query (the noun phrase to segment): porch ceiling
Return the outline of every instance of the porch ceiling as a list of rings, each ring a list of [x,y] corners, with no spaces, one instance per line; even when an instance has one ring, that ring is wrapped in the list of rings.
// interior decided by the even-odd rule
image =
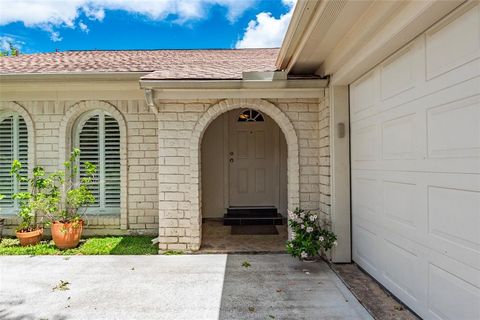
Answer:
[[[332,83],[336,85],[347,85],[413,39],[439,19],[464,2],[460,0],[444,1],[353,1],[299,0],[277,59],[277,68],[292,74],[315,74],[321,76],[332,75]]]

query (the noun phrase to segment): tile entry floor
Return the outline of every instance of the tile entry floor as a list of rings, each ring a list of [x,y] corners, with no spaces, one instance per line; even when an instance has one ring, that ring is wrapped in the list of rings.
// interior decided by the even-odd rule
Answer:
[[[276,226],[279,235],[231,235],[231,226],[224,226],[222,220],[210,220],[206,219],[203,223],[202,244],[199,253],[285,253],[285,243],[287,239],[287,227],[286,223]]]

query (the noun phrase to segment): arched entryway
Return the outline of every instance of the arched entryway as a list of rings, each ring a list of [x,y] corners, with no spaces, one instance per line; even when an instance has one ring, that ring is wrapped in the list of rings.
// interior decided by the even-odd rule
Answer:
[[[286,203],[282,209],[280,199],[275,203],[280,210],[286,211],[286,208],[295,208],[299,202],[299,171],[298,148],[298,140],[293,126],[288,118],[278,107],[271,103],[260,99],[246,99],[244,100],[224,100],[213,106],[200,118],[196,125],[192,134],[191,153],[190,152],[191,169],[190,180],[191,228],[198,230],[198,237],[192,238],[191,250],[197,250],[200,248],[202,233],[202,220],[204,213],[204,207],[202,203],[202,180],[201,149],[204,136],[210,125],[220,116],[233,119],[230,111],[236,110],[235,116],[240,117],[242,112],[252,110],[259,113],[266,118],[270,120],[278,128],[279,136],[283,135],[285,140],[286,148],[286,190],[283,196]],[[228,201],[232,200],[229,189]],[[223,201],[225,206],[226,201],[224,196]],[[278,181],[278,186],[280,190],[280,181]],[[221,199],[218,205],[221,208]],[[229,185],[233,182],[228,181]]]
[[[231,110],[218,116],[208,127],[204,134],[201,145],[202,233],[202,241],[201,250],[211,252],[244,252],[263,251],[278,252],[284,250],[284,244],[287,239],[287,144],[283,133],[274,120],[256,109],[248,108]]]

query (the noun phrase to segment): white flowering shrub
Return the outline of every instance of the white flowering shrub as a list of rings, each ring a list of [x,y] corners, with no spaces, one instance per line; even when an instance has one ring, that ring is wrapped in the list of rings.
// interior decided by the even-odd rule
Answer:
[[[318,256],[320,251],[325,251],[329,250],[336,245],[337,238],[335,234],[325,228],[320,228],[318,221],[318,214],[298,208],[293,211],[288,211],[288,222],[292,232],[292,239],[287,242],[287,252],[300,259],[305,259]]]

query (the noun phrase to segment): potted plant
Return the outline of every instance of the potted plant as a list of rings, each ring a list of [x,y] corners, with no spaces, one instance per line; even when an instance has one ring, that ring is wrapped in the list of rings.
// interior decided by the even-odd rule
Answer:
[[[287,252],[303,261],[315,261],[319,254],[321,254],[335,246],[337,237],[334,233],[326,229],[326,227],[320,228],[318,221],[318,214],[298,208],[293,211],[288,211],[289,222],[292,232],[292,239],[287,242]]]
[[[4,224],[5,219],[1,218],[0,219],[0,241],[2,238],[2,236]],[[0,199],[1,201],[4,197],[4,195],[0,194]],[[0,210],[1,212],[1,207]]]
[[[61,249],[73,248],[78,246],[83,230],[84,221],[83,217],[88,206],[95,202],[95,198],[89,187],[92,183],[95,177],[96,171],[96,166],[88,162],[83,163],[84,173],[81,177],[79,171],[78,158],[80,154],[80,149],[74,149],[71,154],[69,161],[65,162],[64,167],[64,175],[66,179],[62,180],[65,193],[60,210],[58,211],[58,215],[52,217],[51,231],[53,240],[56,246]]]
[[[19,183],[26,183],[29,187],[29,191],[22,192],[18,192],[13,195],[13,199],[17,200],[19,209],[18,215],[22,219],[16,231],[16,235],[22,246],[33,245],[39,243],[43,235],[43,220],[48,213],[56,211],[59,197],[59,194],[56,186],[56,182],[60,178],[55,174],[47,176],[42,167],[34,167],[32,178],[23,177],[20,172],[22,165],[18,160],[14,160],[11,170],[11,173]],[[40,222],[38,218],[41,213]]]

